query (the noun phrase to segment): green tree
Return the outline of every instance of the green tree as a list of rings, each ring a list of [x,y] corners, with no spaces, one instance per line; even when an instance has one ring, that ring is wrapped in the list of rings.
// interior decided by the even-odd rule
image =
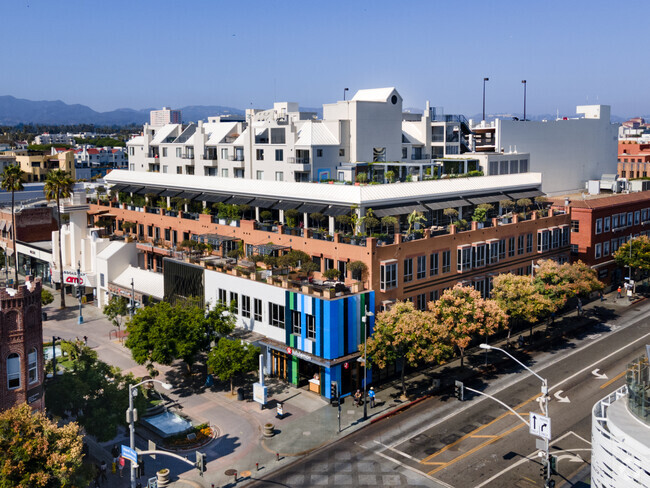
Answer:
[[[88,434],[95,436],[102,442],[114,438],[117,434],[117,427],[125,423],[124,413],[128,406],[128,387],[139,382],[131,374],[123,375],[120,370],[99,360],[96,352],[87,347],[80,341],[66,342],[66,348],[73,359],[72,369],[65,371],[53,381],[47,384],[45,398],[47,411],[53,415],[65,417],[67,412],[72,412]],[[147,404],[143,394],[135,398],[137,408],[143,413]]]
[[[44,188],[45,197],[49,201],[56,200],[58,233],[58,266],[60,275],[61,287],[61,303],[60,308],[65,308],[65,289],[63,277],[63,265],[61,243],[61,220],[60,209],[61,199],[69,198],[73,194],[74,181],[69,174],[62,170],[58,169],[49,172],[46,177]]]
[[[294,209],[289,209],[284,212],[284,213],[287,223],[290,227],[296,227],[298,224],[298,220],[300,216],[300,212],[298,210]]]
[[[515,202],[511,200],[507,199],[506,199],[499,201],[500,207],[507,212],[511,211],[515,206]]]
[[[593,292],[602,290],[603,285],[597,278],[596,272],[580,260],[572,264],[566,263],[561,265],[551,259],[538,261],[538,266],[535,272],[534,282],[541,293],[552,301],[557,309],[562,308],[568,299],[578,296],[586,296]]]
[[[632,269],[649,270],[650,268],[650,239],[646,236],[640,236],[630,240],[621,246],[619,248],[614,254],[615,262],[620,266],[631,267]]]
[[[458,284],[452,288],[446,290],[436,302],[429,302],[429,309],[432,314],[432,320],[443,326],[449,335],[451,343],[459,349],[461,360],[461,368],[464,364],[464,352],[474,338],[478,336],[488,337],[506,326],[508,318],[506,314],[499,306],[496,301],[482,298],[480,292],[471,287]]]
[[[113,295],[103,309],[103,313],[118,330],[121,330],[121,326],[125,317],[129,314],[128,300],[124,297]]]
[[[313,272],[320,271],[320,269],[319,265],[314,262],[310,260],[309,261],[303,262],[300,267],[300,270],[308,275],[309,277]]]
[[[15,286],[18,287],[18,267],[16,257],[16,232],[17,230],[15,222],[15,191],[22,191],[24,188],[22,181],[25,176],[25,172],[21,168],[19,164],[6,166],[0,177],[0,186],[3,190],[11,192],[11,202],[12,228],[11,232],[13,245],[14,257],[14,268]]]
[[[472,220],[478,222],[485,222],[488,214],[493,208],[493,206],[489,204],[479,204],[475,209],[474,214],[473,212]]]
[[[234,310],[225,304],[219,303],[207,311],[198,305],[194,299],[173,304],[162,302],[138,310],[134,316],[127,324],[128,337],[124,345],[131,350],[133,359],[139,364],[148,364],[150,368],[155,363],[170,365],[175,359],[182,359],[187,365],[190,373],[198,354],[209,349],[210,343],[215,337],[227,335],[234,329],[235,319]]]
[[[337,280],[340,274],[339,270],[335,268],[330,268],[323,272],[323,276],[329,280]]]
[[[44,306],[49,304],[53,302],[54,298],[52,294],[48,289],[44,288],[42,288],[41,295],[41,304]]]
[[[363,184],[367,182],[368,180],[368,174],[364,172],[363,172],[356,175],[356,182]]]
[[[434,364],[445,361],[452,353],[447,330],[443,325],[432,320],[429,312],[415,310],[412,302],[402,302],[398,301],[388,310],[377,314],[372,334],[367,341],[367,349],[368,361],[375,364],[380,368],[385,368],[387,364],[403,360],[401,375],[402,394],[406,395],[405,373],[406,365],[414,367],[424,363]],[[360,344],[359,349],[362,355],[364,354],[364,345]]]
[[[386,233],[388,233],[388,229],[391,228],[392,232],[395,233],[395,229],[397,228],[399,224],[399,220],[394,216],[385,216],[381,218],[381,223],[382,227],[386,229]]]
[[[414,211],[412,212],[408,215],[407,220],[409,226],[407,232],[409,235],[413,232],[412,231],[416,224],[419,224],[425,220],[425,218],[424,214],[416,210],[412,210]]]
[[[393,183],[395,180],[395,172],[391,170],[387,170],[385,174],[386,181],[389,183]]]
[[[0,413],[0,488],[63,488],[86,485],[90,480],[82,478],[82,437],[77,423],[69,423],[61,427],[51,421],[41,412],[34,412],[24,403]]]
[[[446,217],[450,219],[450,224],[455,220],[457,219],[459,214],[457,209],[451,208],[447,208],[443,210],[443,213]]]
[[[367,265],[362,261],[358,260],[350,263],[347,268],[350,272],[353,279],[360,281],[365,280],[368,269]]]
[[[260,352],[260,348],[249,344],[242,344],[241,341],[223,338],[218,341],[217,346],[213,348],[208,355],[207,362],[208,367],[221,381],[230,381],[231,394],[234,394],[233,380],[238,376],[247,373],[256,369]]]

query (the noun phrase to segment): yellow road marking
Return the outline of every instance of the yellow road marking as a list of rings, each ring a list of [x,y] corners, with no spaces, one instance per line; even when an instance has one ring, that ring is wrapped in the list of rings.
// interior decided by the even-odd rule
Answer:
[[[517,430],[527,424],[519,423],[514,427],[490,440],[486,441],[470,450],[458,456],[447,463],[438,467],[427,473],[430,476],[443,469],[455,463],[476,452],[486,446],[491,444],[504,437]]]
[[[475,433],[479,432],[485,428],[511,414],[511,412],[506,412],[488,423],[483,425],[479,427],[473,431],[463,436],[452,443],[447,445],[440,450],[432,454],[420,461],[420,463],[425,464],[435,464],[429,462],[430,460],[461,442],[466,439],[476,435]],[[516,410],[524,406],[534,400],[540,396],[540,394],[538,394],[521,403],[512,409]]]
[[[601,384],[600,389],[603,389],[622,377],[622,376],[626,374],[627,370],[625,370],[619,374],[615,377],[611,379],[602,385]]]
[[[496,437],[496,435],[472,435],[471,438],[492,438]]]

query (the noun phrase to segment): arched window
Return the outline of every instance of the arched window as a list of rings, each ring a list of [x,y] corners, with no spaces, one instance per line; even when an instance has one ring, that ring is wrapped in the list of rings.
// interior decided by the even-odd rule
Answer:
[[[28,354],[28,380],[30,384],[34,383],[38,381],[38,354],[36,348],[32,348]]]
[[[7,358],[7,376],[8,388],[11,389],[19,388],[21,383],[20,374],[20,356],[15,353],[11,353]]]

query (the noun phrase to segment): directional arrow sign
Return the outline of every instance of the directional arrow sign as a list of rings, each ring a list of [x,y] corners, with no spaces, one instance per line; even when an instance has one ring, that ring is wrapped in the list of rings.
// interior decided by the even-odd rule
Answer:
[[[551,420],[549,417],[543,416],[534,412],[529,412],[529,430],[531,434],[544,438],[551,441]]]
[[[604,380],[608,378],[606,374],[600,374],[599,372],[600,370],[598,369],[596,369],[592,371],[592,375],[593,375],[598,379]]]
[[[569,403],[570,401],[568,397],[564,396],[564,397],[560,395],[563,393],[563,390],[560,390],[556,392],[555,391],[554,396],[558,402]]]

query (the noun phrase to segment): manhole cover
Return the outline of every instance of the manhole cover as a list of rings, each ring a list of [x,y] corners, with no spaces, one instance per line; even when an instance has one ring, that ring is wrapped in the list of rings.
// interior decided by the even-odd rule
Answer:
[[[233,469],[227,469],[224,474],[227,476],[233,476],[237,474],[237,470]]]
[[[245,470],[247,471],[242,471],[240,474],[240,476],[246,478],[251,476],[251,471]]]
[[[446,445],[451,444],[460,438],[460,436],[455,434],[451,434],[451,435],[441,439],[441,442]]]

